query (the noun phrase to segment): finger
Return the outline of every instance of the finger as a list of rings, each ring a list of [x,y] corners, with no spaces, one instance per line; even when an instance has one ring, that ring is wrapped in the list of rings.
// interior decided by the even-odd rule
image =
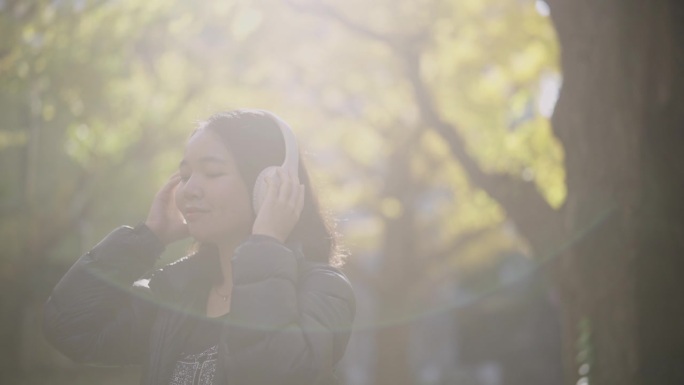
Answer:
[[[168,179],[169,183],[170,182],[177,180],[180,180],[180,171],[178,170],[171,174],[171,175]]]
[[[170,186],[171,186],[172,190],[174,190],[179,186],[182,179],[182,178],[179,172],[176,172],[171,178],[169,182]]]
[[[303,184],[299,184],[298,186],[298,190],[296,206],[296,212],[299,216],[300,215],[303,209],[303,207],[305,199],[305,194],[306,190],[304,185]]]
[[[170,176],[165,184],[162,189],[165,190],[171,190],[175,187],[177,186],[181,179],[179,170],[175,172]]]
[[[292,170],[288,170],[288,175],[290,179],[290,183],[292,187],[292,193],[290,196],[290,203],[297,213],[302,210],[299,207],[299,202],[303,193],[304,189],[304,185],[299,183],[299,181]]]
[[[293,207],[296,207],[297,199],[298,201],[299,189],[299,184],[297,180],[292,171],[293,170],[287,169],[287,173],[290,189],[289,201],[293,204]]]
[[[287,172],[290,188],[290,194],[288,198],[288,202],[295,210],[297,207],[297,203],[299,198],[300,192],[300,184],[296,182],[296,179],[293,174],[291,170],[288,169]]]
[[[172,198],[175,199],[174,194],[175,191],[178,186],[180,181],[180,177],[179,173],[177,173],[172,175],[162,187],[158,191],[156,195],[157,199],[164,204],[168,204]]]
[[[288,170],[288,175],[289,175],[292,182],[296,188],[295,190],[299,188],[300,182],[298,178],[293,170]]]
[[[264,203],[267,202],[273,202],[277,198],[278,194],[278,185],[276,181],[276,176],[274,172],[273,174],[269,175],[265,178],[265,182],[267,186],[266,195],[264,199]]]
[[[277,170],[280,180],[279,192],[278,199],[283,202],[288,202],[292,194],[292,184],[288,176],[286,171],[281,166]]]
[[[297,174],[296,170],[289,170],[292,180],[296,187],[300,185],[300,181]]]

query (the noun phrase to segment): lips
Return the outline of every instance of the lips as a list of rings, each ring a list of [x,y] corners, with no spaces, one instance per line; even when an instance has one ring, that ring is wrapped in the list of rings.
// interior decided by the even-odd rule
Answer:
[[[202,215],[207,213],[210,211],[209,210],[198,208],[186,208],[183,215],[187,222],[191,222],[196,220],[202,216]]]

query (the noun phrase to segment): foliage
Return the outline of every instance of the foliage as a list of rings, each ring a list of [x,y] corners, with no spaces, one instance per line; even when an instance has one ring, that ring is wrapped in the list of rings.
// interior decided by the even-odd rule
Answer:
[[[0,1],[0,116],[1,202],[0,237],[5,249],[0,265],[2,277],[26,276],[48,260],[69,263],[115,226],[142,220],[156,189],[177,165],[184,141],[196,121],[216,111],[240,107],[271,108],[292,123],[305,148],[324,201],[335,213],[353,255],[363,258],[382,252],[382,237],[390,220],[397,220],[410,211],[416,213],[418,249],[415,255],[446,254],[426,270],[426,279],[452,279],[450,274],[434,274],[441,270],[481,268],[505,251],[524,247],[525,240],[512,233],[504,209],[477,185],[473,184],[442,135],[423,119],[406,68],[406,55],[418,56],[420,73],[445,121],[452,122],[467,145],[467,152],[485,173],[502,173],[533,182],[552,208],[561,206],[565,198],[562,148],[551,132],[548,120],[554,87],[558,88],[557,45],[549,20],[537,13],[531,1],[501,0],[473,1],[435,0],[317,2],[277,0],[201,2],[63,0],[59,1]],[[409,198],[388,194],[386,187],[394,151],[407,147],[409,177],[406,183],[418,192]],[[452,240],[482,230],[467,248],[448,249]],[[41,295],[55,282],[46,282]]]

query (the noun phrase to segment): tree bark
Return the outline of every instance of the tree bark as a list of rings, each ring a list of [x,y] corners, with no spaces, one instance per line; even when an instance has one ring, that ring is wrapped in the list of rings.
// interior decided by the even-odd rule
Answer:
[[[408,143],[397,146],[388,163],[388,173],[385,186],[385,196],[396,197],[402,204],[401,214],[397,217],[385,219],[385,229],[381,275],[377,278],[380,284],[378,288],[379,326],[377,337],[378,360],[377,369],[376,385],[407,385],[415,382],[409,367],[408,353],[410,324],[409,316],[411,304],[407,300],[415,280],[412,274],[416,267],[415,223],[413,209],[414,189],[415,181],[412,181],[409,164]]]
[[[568,194],[562,210],[553,211],[529,185],[511,178],[483,173],[465,151],[456,127],[446,122],[432,104],[429,91],[419,76],[419,47],[402,45],[404,39],[381,35],[344,17],[330,9],[309,11],[331,17],[359,35],[389,44],[404,61],[424,122],[434,128],[449,143],[452,154],[463,166],[473,183],[489,193],[503,208],[538,255],[544,255],[564,240],[571,241],[556,265],[555,278],[561,289],[564,323],[565,383],[575,385],[580,377],[586,377],[590,384],[684,384],[684,302],[675,295],[684,292],[684,280],[679,278],[684,266],[684,153],[677,147],[684,138],[684,4],[678,0],[547,0],[560,43],[563,84],[552,122],[555,133],[564,146]]]
[[[684,290],[684,281],[681,276],[684,271],[684,165],[684,154],[681,149],[684,139],[684,5],[680,0],[654,2],[644,30],[650,35],[645,52],[649,67],[647,88],[648,102],[645,106],[642,142],[643,146],[641,170],[643,183],[642,202],[637,217],[638,248],[637,269],[637,308],[640,319],[639,327],[640,375],[641,383],[674,384],[684,384],[684,302],[680,299]]]
[[[564,256],[557,271],[562,291],[564,325],[566,384],[575,384],[582,375],[579,371],[582,364],[589,365],[588,377],[591,384],[684,384],[681,366],[684,338],[681,326],[684,320],[684,305],[672,295],[684,291],[684,283],[676,278],[683,269],[684,227],[680,197],[684,193],[681,152],[674,147],[682,138],[684,101],[681,63],[684,40],[681,26],[682,6],[675,0],[594,1],[556,0],[549,3],[562,50],[563,86],[553,119],[554,131],[565,147],[568,194],[566,203],[565,224],[572,233],[584,230],[599,213],[611,210],[610,219],[594,229]]]

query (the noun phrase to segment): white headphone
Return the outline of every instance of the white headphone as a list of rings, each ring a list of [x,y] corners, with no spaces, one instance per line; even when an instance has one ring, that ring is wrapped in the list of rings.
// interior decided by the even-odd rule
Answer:
[[[269,117],[278,125],[284,141],[285,147],[285,158],[282,167],[289,171],[298,181],[298,174],[299,156],[297,140],[289,125],[283,120],[275,114],[265,110],[257,109],[252,111],[261,113]],[[278,166],[269,166],[262,170],[256,178],[253,190],[253,209],[256,215],[261,207],[266,196],[267,191],[265,179],[270,176],[275,174]]]

